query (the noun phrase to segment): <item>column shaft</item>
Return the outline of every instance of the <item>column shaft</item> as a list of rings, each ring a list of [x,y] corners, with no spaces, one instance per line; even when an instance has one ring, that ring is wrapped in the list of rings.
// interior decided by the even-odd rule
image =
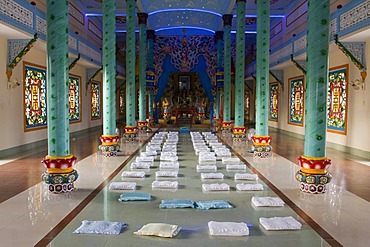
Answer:
[[[268,136],[268,115],[269,77],[269,56],[270,34],[270,0],[258,0],[257,3],[257,63],[256,80],[257,78],[256,87],[256,136]]]
[[[147,59],[147,67],[149,68],[153,68],[154,66],[154,39],[150,38],[151,39],[148,39]],[[154,96],[154,92],[155,91],[151,90],[149,92],[149,115],[152,119],[154,117],[153,106]]]
[[[68,79],[68,75],[69,71],[68,66],[68,1],[59,1],[47,0],[47,86],[47,104],[48,156],[65,156],[70,155],[69,122]]]
[[[115,22],[115,15],[116,9],[115,0],[105,0],[102,7],[103,9],[103,52],[102,56],[103,64],[103,128],[103,135],[116,135],[116,98],[115,94],[116,80],[116,45]]]
[[[126,126],[135,126],[135,66],[135,0],[126,0],[126,9],[127,13],[126,20],[126,25],[127,29],[126,36]]]
[[[146,62],[147,58],[146,41],[147,36],[146,35],[146,19],[145,17],[145,22],[141,22],[140,19],[140,15],[139,18],[139,29],[140,33],[139,42],[139,121],[141,122],[145,122],[146,120]],[[147,17],[147,13],[139,13],[139,14]]]
[[[231,103],[231,25],[225,25],[224,28],[224,103],[223,118],[223,122],[230,122],[231,120],[231,115],[230,117],[231,109],[230,111]]]
[[[328,64],[329,30],[329,12],[330,4],[329,0],[310,0],[308,9],[309,13],[307,36],[307,76],[305,100],[305,136],[304,155],[314,157],[326,157],[326,136],[327,114],[327,99],[328,77]]]
[[[234,126],[244,127],[244,96],[245,98],[244,89],[245,57],[245,8],[246,4],[245,0],[243,1],[238,0],[237,3],[237,22],[236,45],[236,63],[235,86],[235,122]]]

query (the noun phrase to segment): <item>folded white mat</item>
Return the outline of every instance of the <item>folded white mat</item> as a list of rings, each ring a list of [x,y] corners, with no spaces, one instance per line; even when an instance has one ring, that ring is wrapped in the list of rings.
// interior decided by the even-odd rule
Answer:
[[[133,233],[136,235],[155,236],[171,238],[176,236],[181,229],[178,225],[174,225],[161,223],[151,223],[144,225],[141,229]]]
[[[158,153],[154,150],[148,150],[144,152],[141,152],[141,156],[154,156],[154,158],[157,154]]]
[[[226,157],[222,159],[222,164],[238,164],[240,163],[240,159],[237,157]]]
[[[240,191],[259,191],[263,190],[263,185],[261,184],[249,184],[239,183],[241,184],[236,184],[236,189]]]
[[[224,174],[220,173],[201,173],[201,179],[222,179],[224,178]]]
[[[287,216],[289,217],[283,217],[263,218],[259,218],[259,221],[262,226],[267,230],[297,230],[301,229],[302,225],[301,223],[296,220],[291,216]]]
[[[153,163],[154,161],[154,157],[150,156],[140,156],[136,157],[136,162],[144,162]]]
[[[178,176],[178,172],[176,171],[157,171],[156,173],[156,177],[176,177]]]
[[[212,157],[214,158],[199,158],[199,164],[203,164],[206,165],[204,164],[213,165],[211,164],[215,165],[216,163],[216,157]]]
[[[208,222],[209,231],[210,235],[217,236],[245,236],[249,235],[249,228],[248,228],[246,223],[242,222],[238,223],[239,222],[219,222],[212,221]]]
[[[111,182],[111,184],[109,186],[109,190],[135,190],[136,188],[136,183],[134,182]]]
[[[258,176],[257,174],[245,173],[238,173],[234,174],[234,179],[237,180],[254,180],[252,181],[258,180]]]
[[[146,151],[150,151],[154,150],[157,151],[161,151],[161,146],[159,145],[149,145],[146,147]]]
[[[217,171],[217,166],[215,165],[197,165],[196,170],[197,168],[198,173],[200,171]]]
[[[278,197],[263,197],[253,196],[251,200],[254,206],[259,207],[281,207],[285,204],[283,200]]]
[[[141,171],[125,171],[123,172],[122,172],[121,176],[124,177],[140,178],[146,177],[145,176],[145,172]]]
[[[244,164],[228,164],[227,166],[226,164],[226,169],[227,171],[240,170],[246,170],[247,166]]]
[[[163,155],[163,153],[160,157],[160,161],[178,161],[178,156],[171,156]]]
[[[132,168],[130,169],[150,169],[150,168],[152,164],[153,163],[147,162],[132,162],[130,167]]]
[[[152,184],[152,188],[170,189],[177,189],[178,187],[178,182],[176,181],[154,181]]]
[[[230,190],[230,186],[225,183],[220,184],[216,183],[214,184],[202,184],[202,189],[205,191],[228,191]]]
[[[178,169],[179,167],[179,162],[177,161],[161,161],[159,167],[161,169]]]

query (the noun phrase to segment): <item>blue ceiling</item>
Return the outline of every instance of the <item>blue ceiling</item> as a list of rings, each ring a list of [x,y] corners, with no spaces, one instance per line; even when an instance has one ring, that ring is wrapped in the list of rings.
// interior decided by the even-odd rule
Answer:
[[[212,35],[215,31],[222,30],[223,24],[222,15],[227,14],[231,14],[236,15],[236,7],[235,0],[136,0],[136,12],[144,12],[149,14],[148,21],[148,29],[156,30],[156,34],[160,34],[164,35],[169,34],[186,34],[188,35],[199,34]],[[286,14],[289,9],[301,2],[300,0],[270,0],[271,25]],[[81,7],[84,12],[89,14],[90,18],[94,18],[99,22],[101,17],[96,15],[101,15],[101,0],[74,0]],[[252,32],[256,30],[255,20],[256,12],[256,0],[247,0],[246,7],[246,32]],[[117,29],[122,31],[126,29],[125,23],[126,5],[126,0],[120,0],[116,2],[117,10]],[[234,17],[232,29],[235,30],[236,19]]]

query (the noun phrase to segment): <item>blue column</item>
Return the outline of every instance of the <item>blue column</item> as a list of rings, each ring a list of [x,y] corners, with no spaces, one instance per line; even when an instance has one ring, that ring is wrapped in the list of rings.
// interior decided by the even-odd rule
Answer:
[[[98,149],[102,151],[102,155],[107,157],[116,156],[119,148],[118,141],[119,137],[116,133],[116,94],[115,96],[116,88],[116,45],[115,22],[116,5],[114,0],[107,0],[103,2],[103,51],[102,49],[103,70],[103,134],[100,138],[102,145],[100,145]]]
[[[147,128],[146,115],[146,67],[147,53],[146,46],[147,48],[146,39],[146,29],[148,14],[146,13],[137,13],[140,34],[139,39],[139,114],[138,129],[144,132]]]
[[[329,31],[330,15],[330,0],[308,0],[307,49],[307,75],[305,97],[305,131],[304,154],[298,159],[301,170],[296,173],[296,178],[300,183],[300,190],[307,193],[318,194],[326,193],[326,184],[331,181],[331,174],[326,171],[331,165],[331,160],[326,157],[326,137],[327,115],[327,100],[328,78]]]
[[[154,62],[154,47],[155,31],[153,30],[147,30],[148,49],[147,58],[147,71],[152,71],[153,73],[153,84],[152,88],[148,88],[149,92],[149,117],[150,121],[153,121],[154,117],[153,105],[154,101],[154,90],[155,88],[154,83],[155,79]]]
[[[216,110],[215,115],[217,120],[218,119],[219,121],[220,115],[220,102],[221,92],[223,89],[224,82],[223,80],[224,76],[223,65],[223,31],[216,31],[215,36],[216,45],[217,49],[217,63],[216,82]],[[222,88],[220,83],[219,85],[218,83],[218,79],[219,79],[222,78]]]
[[[244,114],[244,107],[245,95],[244,91],[245,59],[245,14],[246,0],[236,0],[237,8],[237,19],[236,42],[236,62],[235,85],[235,121],[233,131],[233,141],[245,141],[246,135],[245,137]]]
[[[69,71],[68,64],[68,1],[60,1],[46,0],[47,14],[47,93],[47,104],[48,144],[48,155],[42,159],[42,163],[46,168],[46,172],[42,175],[42,179],[48,186],[49,191],[55,193],[63,193],[72,191],[74,188],[74,182],[78,176],[77,172],[72,168],[76,161],[76,157],[70,154],[69,123],[69,102],[68,97],[69,93],[68,86]]]
[[[132,139],[137,137],[137,129],[135,121],[135,54],[135,4],[136,0],[126,0],[126,26],[127,30],[126,35],[126,116],[125,137],[127,140]]]
[[[223,133],[230,133],[231,129],[232,122],[231,121],[231,84],[231,33],[232,15],[227,14],[222,16],[224,23],[224,99],[223,120],[222,125]]]
[[[269,92],[269,58],[270,36],[270,0],[257,0],[257,52],[256,91],[256,135],[252,137],[254,144],[254,157],[267,158],[271,150],[271,146],[269,145],[272,139],[268,135],[268,120],[269,98],[268,100]]]

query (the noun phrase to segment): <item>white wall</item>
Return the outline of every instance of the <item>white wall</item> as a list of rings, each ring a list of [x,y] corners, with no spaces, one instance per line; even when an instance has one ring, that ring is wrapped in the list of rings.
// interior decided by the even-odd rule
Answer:
[[[7,85],[6,69],[7,61],[7,40],[0,36],[0,47],[5,48],[0,50],[0,114],[1,118],[0,125],[0,134],[1,138],[0,145],[0,151],[25,144],[47,139],[47,128],[24,132],[23,87],[23,83],[21,86],[8,90]],[[70,130],[73,132],[97,126],[102,125],[102,120],[91,120],[90,115],[90,94],[85,95],[86,73],[86,69],[78,65],[76,65],[71,71],[70,73],[76,75],[81,76],[82,116],[82,121],[71,125]],[[20,81],[24,81],[23,68],[23,62],[31,63],[46,67],[46,56],[45,52],[32,48],[22,59],[13,70],[12,80],[16,78]],[[96,80],[101,82],[101,76],[99,75]]]
[[[356,79],[360,78],[360,70],[339,50],[335,44],[330,44],[329,68],[349,64],[348,80],[347,111],[347,133],[346,135],[335,133],[327,132],[327,140],[328,142],[356,149],[363,151],[370,152],[370,79],[370,74],[366,79],[367,86],[365,90],[356,90],[349,84]],[[289,78],[303,75],[304,74],[291,63],[293,65],[288,68],[284,69],[284,92],[280,88],[279,101],[279,113],[278,122],[269,121],[269,126],[291,132],[302,135],[304,135],[304,125],[303,127],[288,124],[288,116],[289,108],[288,99],[289,95],[288,86],[288,82]],[[367,67],[370,67],[370,44],[368,39],[366,48],[367,52]],[[271,83],[274,78],[270,78]]]

